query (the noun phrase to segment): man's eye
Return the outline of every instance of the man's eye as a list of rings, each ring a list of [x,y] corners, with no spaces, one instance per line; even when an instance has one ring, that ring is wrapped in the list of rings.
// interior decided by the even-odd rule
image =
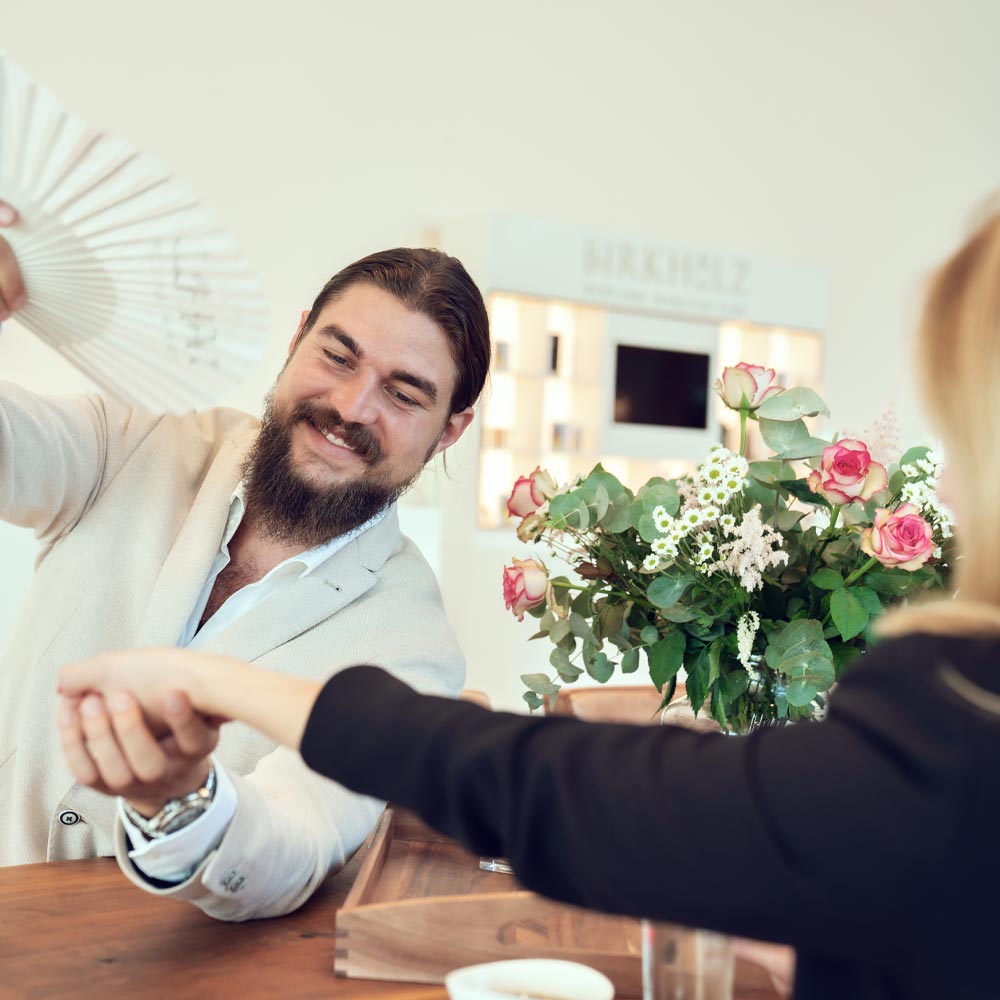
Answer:
[[[403,393],[397,390],[393,390],[392,394],[397,401],[406,406],[413,407],[419,405],[417,401]]]
[[[324,349],[323,354],[334,364],[343,367],[348,367],[349,363],[348,359],[329,350]]]

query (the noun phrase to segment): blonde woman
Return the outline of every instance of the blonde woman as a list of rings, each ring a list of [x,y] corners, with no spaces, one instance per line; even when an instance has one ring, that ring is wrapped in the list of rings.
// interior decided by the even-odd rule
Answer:
[[[924,393],[947,449],[959,524],[958,599],[897,614],[885,623],[886,640],[843,679],[823,724],[767,730],[737,741],[676,729],[529,719],[417,694],[373,666],[348,669],[320,685],[265,673],[243,663],[171,650],[120,653],[81,663],[62,672],[63,692],[90,705],[93,714],[65,712],[65,752],[77,777],[163,766],[156,743],[141,740],[143,712],[166,730],[182,731],[193,705],[202,714],[242,719],[300,751],[309,765],[354,789],[405,805],[480,854],[508,856],[526,886],[574,904],[680,922],[792,945],[798,950],[794,997],[844,1000],[1000,997],[994,954],[999,928],[1000,867],[994,861],[1000,806],[994,779],[1000,767],[1000,213],[989,218],[931,280],[918,342]]]

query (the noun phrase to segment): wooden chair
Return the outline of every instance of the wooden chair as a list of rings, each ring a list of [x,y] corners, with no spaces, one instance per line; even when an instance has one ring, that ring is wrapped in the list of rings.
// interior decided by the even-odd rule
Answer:
[[[491,701],[488,695],[484,691],[475,689],[463,689],[460,694],[459,698],[479,705],[484,708],[488,709],[492,709]]]
[[[562,689],[554,703],[548,697],[545,702],[545,713],[551,715],[571,716],[590,721],[621,722],[635,724],[659,724],[674,725],[705,732],[719,732],[719,725],[703,710],[696,718],[690,707],[683,683],[678,682],[676,691],[662,719],[659,707],[661,696],[652,685],[621,686],[601,688]]]
[[[623,722],[637,724],[659,724],[660,719],[658,709],[661,697],[655,688],[651,684],[645,685],[571,689],[562,688],[557,698],[545,700],[545,714],[561,716],[571,716],[590,721]]]

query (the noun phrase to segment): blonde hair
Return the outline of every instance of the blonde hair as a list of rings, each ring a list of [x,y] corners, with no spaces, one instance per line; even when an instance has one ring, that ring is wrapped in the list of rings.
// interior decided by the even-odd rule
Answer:
[[[933,274],[928,285],[918,340],[917,356],[922,395],[944,444],[949,468],[961,506],[956,536],[958,558],[954,566],[955,599],[928,603],[888,615],[879,628],[884,635],[918,631],[958,634],[1000,633],[1000,209],[996,202],[963,245]]]

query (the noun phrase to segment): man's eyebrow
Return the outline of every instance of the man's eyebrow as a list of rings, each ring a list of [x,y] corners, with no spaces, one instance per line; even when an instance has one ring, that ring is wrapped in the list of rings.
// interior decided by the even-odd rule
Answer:
[[[431,404],[436,403],[438,398],[437,389],[434,383],[425,377],[403,370],[396,369],[391,374],[392,379],[412,386],[422,392],[429,400]]]
[[[358,359],[362,358],[364,354],[363,350],[354,338],[339,326],[335,324],[330,324],[320,328],[317,332],[320,335],[329,337],[338,341],[355,355]]]

